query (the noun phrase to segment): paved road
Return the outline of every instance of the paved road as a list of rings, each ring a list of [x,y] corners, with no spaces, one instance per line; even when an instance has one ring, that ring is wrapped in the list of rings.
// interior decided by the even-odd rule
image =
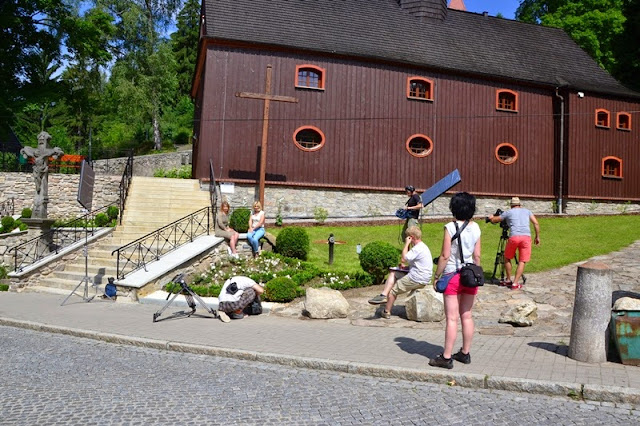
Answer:
[[[640,411],[612,407],[613,404],[575,402],[570,399],[455,387],[278,366],[202,355],[186,354],[103,342],[9,327],[0,327],[0,387],[2,394],[0,421],[3,425],[94,424],[284,424],[306,425],[383,424],[411,425],[416,424],[573,424],[640,424]]]

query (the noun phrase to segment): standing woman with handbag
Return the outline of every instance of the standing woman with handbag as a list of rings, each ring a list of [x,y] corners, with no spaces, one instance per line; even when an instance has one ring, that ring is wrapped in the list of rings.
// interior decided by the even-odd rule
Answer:
[[[428,365],[451,369],[453,365],[452,358],[467,365],[471,362],[470,349],[474,331],[474,324],[471,311],[479,287],[466,287],[461,284],[459,270],[465,263],[473,263],[480,266],[481,246],[480,236],[481,232],[477,223],[472,220],[476,206],[476,200],[474,196],[465,192],[459,192],[452,197],[449,207],[455,219],[445,225],[442,249],[434,277],[436,282],[444,274],[454,274],[451,278],[444,293],[444,302],[446,323],[444,352],[430,361]],[[457,335],[457,327],[458,317],[461,321],[463,341],[461,349],[457,353],[452,354]]]

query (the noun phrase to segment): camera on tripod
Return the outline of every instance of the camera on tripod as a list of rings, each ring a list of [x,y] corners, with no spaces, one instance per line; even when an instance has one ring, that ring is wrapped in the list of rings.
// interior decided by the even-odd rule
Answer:
[[[508,230],[509,228],[509,226],[507,222],[505,221],[501,221],[500,223],[500,227],[504,230]],[[494,216],[499,216],[504,212],[499,207],[493,215]],[[490,218],[489,217],[485,217],[485,222],[488,223],[490,222]]]

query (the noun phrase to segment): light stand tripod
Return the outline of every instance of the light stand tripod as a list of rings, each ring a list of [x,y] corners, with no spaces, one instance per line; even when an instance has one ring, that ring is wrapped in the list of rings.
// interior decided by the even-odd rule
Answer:
[[[85,275],[83,278],[68,296],[64,300],[61,304],[62,307],[72,295],[75,294],[79,287],[84,283],[84,291],[82,297],[85,302],[89,302],[97,296],[97,286],[92,284],[95,289],[95,294],[89,298],[88,293],[88,287],[91,280],[88,275],[88,229],[89,228],[85,227],[85,241],[83,249],[83,254],[85,258]]]
[[[506,243],[509,238],[509,227],[503,221],[500,224],[502,231],[496,255],[493,272],[491,279],[492,284],[499,284],[504,281],[505,275],[505,271],[504,267],[505,261],[504,254]],[[526,281],[526,278],[523,274],[522,277],[523,285]],[[517,256],[514,255],[514,260],[516,264],[518,263]],[[495,277],[499,273],[499,278]]]
[[[181,289],[172,295],[174,296],[169,300],[171,294],[167,295],[167,299],[168,301],[162,309],[153,314],[153,322],[157,322],[160,316],[172,303],[180,294],[184,295],[188,306],[191,308],[191,312],[183,311],[179,311],[170,316],[162,319],[162,320],[183,316],[190,317],[196,312],[196,299],[214,318],[218,318],[218,314],[217,311],[209,307],[186,283],[184,279],[184,274],[180,274],[173,278],[172,282],[180,284]]]

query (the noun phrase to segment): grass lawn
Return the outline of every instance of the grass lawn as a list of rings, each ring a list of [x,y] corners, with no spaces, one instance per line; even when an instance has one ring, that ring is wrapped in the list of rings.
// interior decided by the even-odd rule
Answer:
[[[563,217],[539,218],[541,244],[533,248],[531,261],[527,265],[526,272],[538,272],[556,268],[598,255],[615,251],[627,246],[640,238],[640,215],[619,215],[617,216]],[[309,234],[311,242],[311,248],[308,260],[324,270],[345,271],[361,271],[356,248],[357,243],[363,246],[373,241],[385,241],[401,249],[400,233],[403,223],[396,225],[372,226],[360,227],[334,227],[326,225],[305,228]],[[485,223],[483,219],[478,221],[482,234],[482,265],[486,271],[492,272],[501,233],[500,226]],[[434,257],[439,255],[442,242],[444,221],[440,223],[426,223],[422,225],[423,240],[430,249]],[[328,265],[328,245],[326,241],[332,232],[336,240],[345,244],[334,244],[334,265]],[[283,228],[271,226],[266,230],[275,235]]]

